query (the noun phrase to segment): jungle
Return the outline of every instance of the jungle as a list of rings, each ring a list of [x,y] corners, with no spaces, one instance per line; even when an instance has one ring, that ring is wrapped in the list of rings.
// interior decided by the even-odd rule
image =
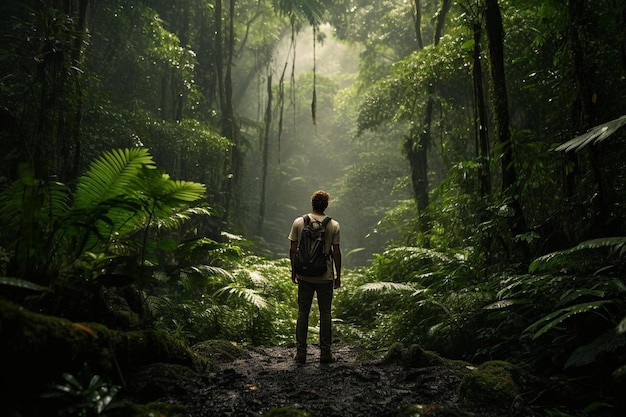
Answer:
[[[506,416],[597,417],[623,416],[626,411],[626,17],[626,2],[613,0],[22,0],[0,2],[0,415],[14,417],[65,416],[306,416],[313,417]],[[319,364],[319,312],[314,302],[309,322],[310,355],[303,367],[293,361],[299,289],[291,280],[289,231],[295,219],[311,211],[311,194],[324,189],[330,196],[327,214],[341,224],[342,284],[332,294],[333,364]]]

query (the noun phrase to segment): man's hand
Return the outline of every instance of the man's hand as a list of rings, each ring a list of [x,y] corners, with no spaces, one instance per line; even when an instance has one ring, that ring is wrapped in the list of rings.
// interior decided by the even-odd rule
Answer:
[[[298,284],[298,282],[297,275],[292,270],[291,279],[294,284]]]
[[[341,284],[341,282],[340,278],[335,278],[333,284],[333,288],[336,289],[340,288]]]

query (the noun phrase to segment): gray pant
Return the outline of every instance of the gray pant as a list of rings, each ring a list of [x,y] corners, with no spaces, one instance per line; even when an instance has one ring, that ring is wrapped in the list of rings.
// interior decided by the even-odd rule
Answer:
[[[332,321],[331,312],[331,307],[333,295],[333,281],[321,284],[315,284],[303,281],[299,281],[298,286],[298,306],[299,308],[296,329],[296,346],[298,351],[306,352],[307,346],[307,337],[310,311],[314,294],[317,293],[317,297],[320,314],[320,347],[322,352],[330,352],[331,347],[332,335],[331,325]]]

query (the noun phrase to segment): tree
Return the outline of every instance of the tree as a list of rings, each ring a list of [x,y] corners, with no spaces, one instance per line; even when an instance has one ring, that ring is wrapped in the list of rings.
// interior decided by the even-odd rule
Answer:
[[[518,183],[510,131],[507,88],[505,79],[504,54],[504,32],[499,4],[497,0],[486,0],[486,18],[490,71],[493,99],[494,115],[501,158],[502,190],[504,196],[513,211],[511,218],[511,231],[516,237],[527,231],[526,223],[519,200]]]
[[[13,12],[16,19],[7,24],[8,58],[2,68],[3,74],[13,74],[3,81],[6,106],[2,112],[11,131],[5,129],[6,141],[2,147],[7,158],[3,173],[10,178],[16,178],[18,163],[28,160],[35,168],[39,177],[55,177],[64,181],[74,181],[80,169],[82,149],[80,134],[83,108],[83,52],[87,39],[87,12],[89,5],[88,0],[74,1],[59,0],[29,7],[28,3],[4,6]]]
[[[411,176],[420,222],[420,230],[427,233],[430,229],[430,222],[425,213],[429,200],[428,194],[429,190],[428,183],[428,150],[431,145],[431,130],[435,101],[434,97],[437,87],[434,83],[429,83],[427,91],[427,101],[423,121],[414,123],[411,131],[406,138],[404,146],[411,168]],[[437,15],[436,24],[433,40],[433,47],[436,48],[439,44],[445,23],[446,17],[451,5],[451,0],[443,0]]]

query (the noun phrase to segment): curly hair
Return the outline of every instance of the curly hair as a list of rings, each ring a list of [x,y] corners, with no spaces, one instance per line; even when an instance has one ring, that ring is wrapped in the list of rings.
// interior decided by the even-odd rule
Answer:
[[[318,190],[311,195],[311,202],[313,210],[323,213],[328,206],[329,198],[330,200],[329,194],[322,190]]]

